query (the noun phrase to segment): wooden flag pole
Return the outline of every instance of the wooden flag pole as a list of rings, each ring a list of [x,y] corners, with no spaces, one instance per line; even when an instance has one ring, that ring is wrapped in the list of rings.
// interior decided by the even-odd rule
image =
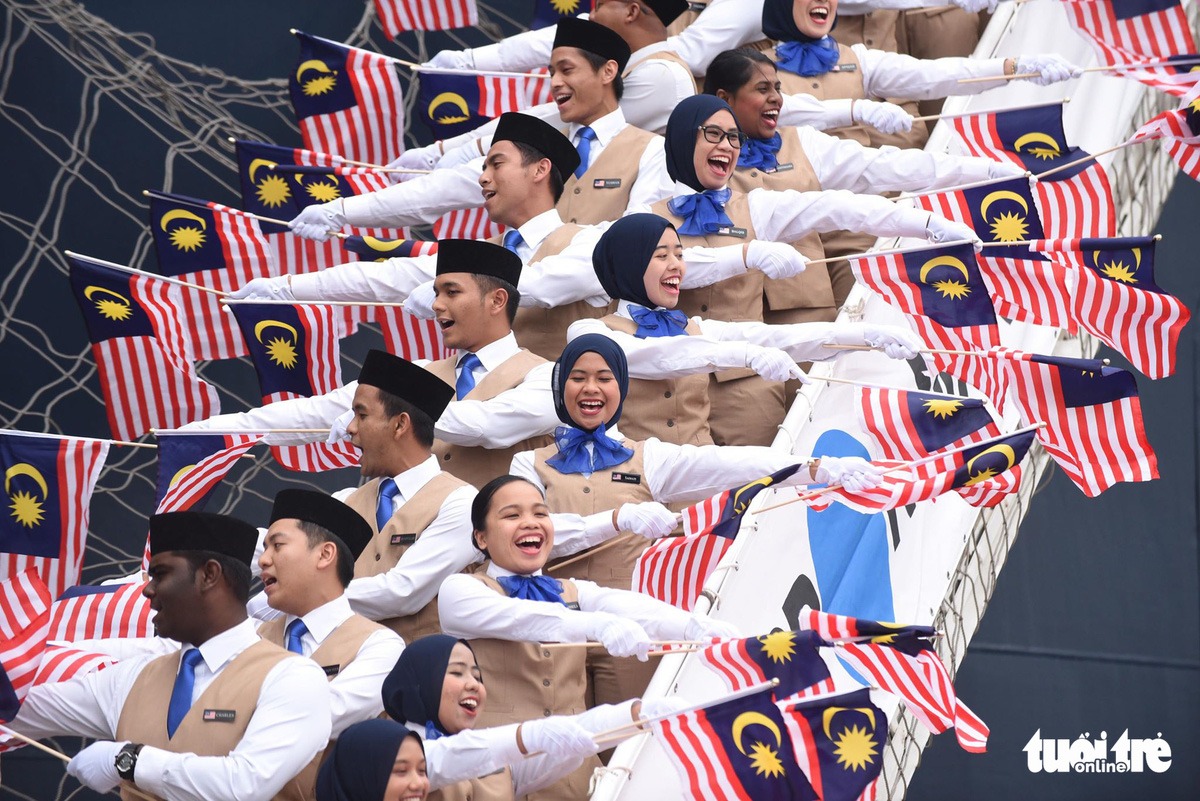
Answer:
[[[873,251],[855,254],[847,254],[841,256],[810,260],[805,263],[809,264],[821,264],[853,259],[861,259],[879,256],[898,255],[966,244],[973,244],[973,240],[956,240],[951,242],[935,243],[909,248],[903,248]]]
[[[315,165],[321,169],[336,169],[342,166],[349,166],[384,173],[398,173],[431,174],[432,170],[400,168],[395,168],[342,159],[342,164],[326,167]],[[286,165],[270,164],[267,168],[272,171],[288,173],[299,173],[304,171]],[[311,166],[309,165],[297,165],[301,166]]]
[[[1124,148],[1134,144],[1138,144],[1154,140],[1146,139],[1144,140],[1131,140],[1127,141],[1077,160],[1048,170],[1033,176],[1036,180],[1041,180],[1050,175],[1070,169],[1084,162],[1094,160],[1102,156]]]
[[[211,210],[207,203],[190,201],[172,197],[166,197],[151,190],[143,190],[142,194],[147,197],[155,198],[188,206]],[[259,221],[288,227],[288,221],[264,216],[231,207],[227,207],[233,211]],[[329,234],[344,239],[347,235],[339,231],[330,230]]]
[[[219,435],[246,434],[320,433],[329,434],[330,428],[285,428],[250,430],[211,430],[155,429],[151,428],[149,432],[157,436],[206,434]]]
[[[625,533],[614,537],[607,541],[584,551],[572,557],[547,567],[545,571],[553,571],[575,563],[594,554],[616,546],[625,542],[628,542],[630,537],[636,537],[641,535],[630,533]],[[666,538],[672,536],[683,536],[669,534],[660,539]],[[677,515],[677,520],[682,522],[682,515]]]
[[[266,300],[223,298],[219,301],[226,306],[253,304],[257,305],[320,306],[352,307],[363,306],[404,308],[403,302],[357,301],[294,300],[282,300],[274,299]]]
[[[544,643],[539,643],[538,647],[546,649],[560,649],[576,647],[589,648],[605,648],[604,642],[588,641],[587,642],[567,643],[554,642]],[[706,646],[708,643],[696,640],[655,640],[650,643],[656,646],[676,646],[693,647],[697,648]]]
[[[389,168],[384,165],[379,165],[371,163],[351,160],[337,155],[324,153],[317,151],[308,151],[316,154],[337,160],[340,164],[332,165],[334,167],[343,165],[347,165],[366,168],[384,172],[394,172],[427,174],[433,171],[428,170],[420,170]],[[239,140],[232,136],[227,136],[225,140],[236,145]],[[268,168],[274,171],[278,165],[272,164]]]
[[[538,73],[526,73],[431,67],[378,53],[367,51],[398,65],[406,67],[414,71],[454,75],[491,75],[501,77],[524,77],[550,79],[551,75]],[[343,43],[310,34],[304,34],[314,39],[339,47],[353,47]],[[295,28],[290,28],[289,32],[294,35],[301,32]],[[363,47],[355,49],[365,50]]]
[[[81,259],[124,272],[136,275],[146,276],[184,287],[190,288],[224,297],[228,293],[208,287],[170,277],[164,276],[93,257],[88,256],[64,249],[63,253],[69,257]]]
[[[1019,111],[1041,106],[1045,103],[1033,103],[1004,108],[979,111],[968,111],[937,114],[912,117],[913,121],[929,121],[945,119],[954,119],[979,115]],[[866,128],[871,127],[862,123],[839,129],[840,130],[848,130]],[[1062,102],[1066,103],[1070,102],[1070,97],[1065,97]],[[908,9],[909,13],[916,9]]]
[[[815,376],[809,375],[810,380],[842,384],[864,388],[893,391],[918,392],[925,395],[959,401],[970,400],[970,397],[945,393],[941,393],[923,390],[868,383],[845,378],[838,378],[827,376]],[[980,399],[985,403],[991,403],[986,399]]]
[[[887,199],[895,201],[928,196],[934,194],[956,192],[990,185],[1018,179],[1023,177],[1027,179],[1033,176],[1031,172],[1027,171],[1022,175],[1016,175],[1005,177],[984,179],[979,181],[952,187],[924,190],[916,192],[906,192]]]
[[[49,755],[69,763],[72,758],[33,739],[21,733],[0,724],[0,732],[16,739]],[[155,801],[155,797],[144,792],[130,783],[122,782],[122,788],[139,797],[151,801]]]

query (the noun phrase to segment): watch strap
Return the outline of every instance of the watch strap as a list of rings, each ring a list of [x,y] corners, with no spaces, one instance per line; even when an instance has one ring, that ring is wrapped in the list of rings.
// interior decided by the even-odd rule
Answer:
[[[139,743],[134,743],[130,742],[125,744],[119,751],[114,761],[118,774],[123,780],[130,782],[134,782],[134,775],[138,756],[145,744]]]

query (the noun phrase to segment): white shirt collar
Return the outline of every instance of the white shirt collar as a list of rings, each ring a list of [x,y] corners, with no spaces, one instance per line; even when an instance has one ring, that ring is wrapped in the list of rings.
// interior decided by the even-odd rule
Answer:
[[[628,125],[621,109],[619,108],[599,118],[589,125],[593,131],[600,145],[607,146],[615,136],[621,132]],[[573,145],[577,145],[577,133],[584,126],[579,123],[570,123],[568,130],[568,137]]]
[[[557,210],[553,208],[532,218],[518,228],[522,238],[531,251],[531,258],[545,239],[555,230],[564,224]]]
[[[676,180],[674,187],[672,197],[684,197],[700,193],[687,184]],[[728,182],[725,186],[721,187],[716,191],[728,188]]]
[[[489,562],[487,570],[487,575],[492,578],[495,579],[517,575],[526,575],[537,576],[542,575],[543,571],[539,570],[532,574],[517,574],[500,567],[493,562]]]
[[[354,614],[344,594],[301,616],[306,628],[318,646],[339,626]],[[297,616],[287,615],[285,626],[295,620]]]
[[[259,640],[256,622],[248,618],[238,624],[211,638],[198,647],[204,662],[210,672],[215,675],[224,665]]]
[[[489,373],[495,369],[508,359],[520,351],[514,334],[511,330],[507,335],[484,346],[474,352],[479,359],[485,371]]]
[[[622,299],[618,301],[618,305],[615,314],[627,319],[633,319],[629,307],[646,308],[651,308]],[[654,307],[657,309],[663,309],[663,307]]]
[[[402,502],[408,502],[424,485],[441,472],[437,458],[431,455],[428,459],[394,477]]]

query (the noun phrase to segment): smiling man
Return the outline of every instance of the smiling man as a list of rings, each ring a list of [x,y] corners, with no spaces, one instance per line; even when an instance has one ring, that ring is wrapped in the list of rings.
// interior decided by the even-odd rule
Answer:
[[[249,563],[257,538],[257,529],[233,517],[200,512],[178,512],[151,516],[149,582],[144,592],[156,614],[154,622],[158,635],[183,642],[183,647],[163,656],[134,657],[78,679],[33,687],[12,727],[29,736],[79,736],[99,739],[73,758],[67,771],[93,790],[107,793],[127,781],[143,792],[178,801],[265,801],[274,797],[323,749],[330,735],[329,686],[317,664],[260,639],[245,610],[250,581]]]

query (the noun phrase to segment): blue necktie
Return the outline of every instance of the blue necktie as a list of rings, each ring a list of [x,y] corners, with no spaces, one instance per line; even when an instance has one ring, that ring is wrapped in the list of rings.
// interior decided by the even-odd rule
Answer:
[[[456,398],[461,401],[475,388],[476,382],[473,371],[482,364],[477,355],[473,353],[467,353],[459,361],[460,372],[456,382]]]
[[[649,309],[641,306],[629,305],[630,317],[639,325],[634,335],[639,338],[648,338],[677,336],[686,334],[687,316],[679,310]]]
[[[180,668],[176,678],[169,704],[167,719],[167,727],[168,737],[172,737],[192,705],[192,697],[195,679],[195,669],[202,659],[202,655],[198,649],[194,648],[183,654]]]
[[[503,241],[503,247],[518,255],[518,248],[524,241],[518,229],[512,229],[504,234]]]
[[[544,575],[533,576],[514,575],[496,578],[510,597],[527,600],[551,602],[565,604],[562,598],[562,585],[558,580]]]
[[[380,492],[376,514],[377,531],[382,531],[393,515],[395,506],[394,499],[399,490],[393,478],[389,477],[381,481]]]
[[[286,648],[288,651],[302,655],[304,654],[302,642],[303,636],[308,633],[308,629],[302,619],[298,618],[287,625],[286,630]]]
[[[591,127],[585,126],[578,131],[578,143],[576,147],[580,157],[580,163],[574,172],[575,178],[580,178],[585,173],[589,166],[589,159],[591,147],[591,142],[596,139],[596,135]]]

